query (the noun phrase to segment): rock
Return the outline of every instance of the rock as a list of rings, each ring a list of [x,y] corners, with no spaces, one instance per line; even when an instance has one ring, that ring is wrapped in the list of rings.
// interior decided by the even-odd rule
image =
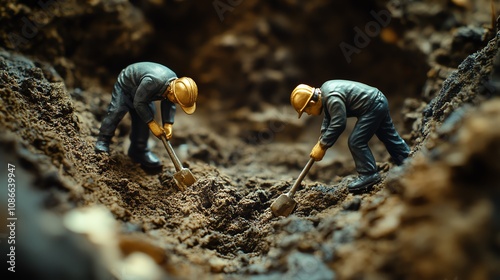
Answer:
[[[164,249],[156,246],[139,237],[129,236],[125,235],[121,235],[119,239],[119,246],[123,254],[127,256],[135,252],[140,252],[146,254],[158,264],[162,264],[166,262],[166,257]]]
[[[359,209],[361,205],[361,198],[357,196],[354,197],[354,198],[350,200],[343,203],[342,206],[342,207],[344,210],[355,211],[359,210]]]
[[[227,261],[216,257],[212,257],[211,259],[210,257],[209,263],[211,271],[215,273],[219,273],[223,272],[224,269],[227,264]]]
[[[311,280],[315,280],[336,279],[335,273],[328,268],[324,263],[313,255],[296,252],[289,255],[287,260],[288,270],[283,276],[283,278]]]

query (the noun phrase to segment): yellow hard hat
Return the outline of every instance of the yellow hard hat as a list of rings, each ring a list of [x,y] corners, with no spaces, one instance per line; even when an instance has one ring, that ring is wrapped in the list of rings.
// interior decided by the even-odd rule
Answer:
[[[298,118],[300,118],[304,110],[308,104],[312,97],[314,92],[314,88],[310,86],[303,84],[299,84],[292,92],[291,94],[290,101],[295,110],[299,113]]]
[[[186,114],[191,114],[195,111],[196,107],[196,102],[198,94],[198,89],[196,84],[191,78],[187,77],[183,77],[176,79],[171,82],[170,86],[175,97],[178,103]]]

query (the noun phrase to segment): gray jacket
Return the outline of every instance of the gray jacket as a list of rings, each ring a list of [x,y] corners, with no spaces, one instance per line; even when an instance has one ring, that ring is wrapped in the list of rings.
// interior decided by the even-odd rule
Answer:
[[[348,117],[357,117],[361,116],[370,110],[375,101],[381,98],[385,98],[381,92],[376,88],[358,82],[345,80],[331,80],[324,83],[320,88],[324,114],[324,118],[322,123],[320,140],[321,144],[328,148],[334,145],[338,138],[345,129],[346,123]]]
[[[127,102],[134,107],[138,114],[144,122],[148,123],[154,119],[154,112],[150,109],[149,104],[154,101],[161,100],[161,114],[163,123],[173,123],[176,110],[176,105],[167,98],[163,98],[162,95],[171,81],[177,78],[176,74],[170,69],[160,64],[149,62],[139,62],[128,66],[122,70],[118,78],[117,84],[128,98]]]

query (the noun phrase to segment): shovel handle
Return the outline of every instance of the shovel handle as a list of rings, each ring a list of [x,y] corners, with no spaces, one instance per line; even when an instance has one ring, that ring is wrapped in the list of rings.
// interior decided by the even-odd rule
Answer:
[[[315,161],[313,158],[310,158],[306,165],[301,172],[299,176],[292,187],[288,193],[288,197],[292,199],[294,195],[298,188],[301,184],[302,180],[304,179],[306,175],[309,171]]]
[[[161,139],[171,159],[174,164],[176,171],[180,171],[182,169],[182,165],[179,159],[176,155],[170,143],[166,138],[165,136],[162,136]]]

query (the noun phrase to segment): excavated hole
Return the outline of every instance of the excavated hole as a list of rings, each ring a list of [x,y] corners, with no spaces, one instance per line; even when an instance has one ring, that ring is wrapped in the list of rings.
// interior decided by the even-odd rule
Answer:
[[[168,201],[183,201],[185,207],[189,207],[189,216],[196,219],[196,226],[189,226],[195,228],[185,242],[190,248],[196,247],[215,251],[219,257],[230,259],[243,253],[255,256],[265,254],[268,250],[268,244],[265,239],[269,233],[269,221],[272,217],[269,208],[271,202],[270,197],[278,195],[278,193],[273,194],[267,189],[257,187],[250,189],[243,187],[236,187],[231,185],[226,181],[218,177],[202,178],[194,185],[184,192],[177,192],[172,194],[174,199]],[[185,229],[183,224],[178,222],[186,214],[178,204],[177,207],[165,206],[169,220],[165,226],[181,232]],[[163,186],[172,187],[173,181],[170,174],[164,174],[159,177]],[[172,203],[165,200],[164,203]],[[173,227],[171,223],[176,223]]]
[[[170,194],[170,198],[163,201],[167,214],[169,218],[164,226],[180,236],[184,236],[186,232],[190,232],[181,242],[191,250],[199,249],[214,251],[219,257],[239,261],[234,258],[244,253],[251,257],[267,254],[271,245],[268,237],[276,232],[274,218],[270,210],[271,203],[280,195],[288,190],[294,182],[290,181],[241,180],[247,183],[243,186],[233,186],[228,178],[204,176],[194,185],[184,192],[175,192]],[[299,217],[307,217],[312,213],[322,211],[336,204],[342,203],[348,194],[344,185],[328,186],[315,184],[305,184],[296,194],[295,200],[299,203],[294,213]],[[159,177],[164,187],[172,188],[174,183],[170,174],[166,173]],[[178,222],[189,218],[189,222]],[[190,209],[185,211],[184,206]]]

